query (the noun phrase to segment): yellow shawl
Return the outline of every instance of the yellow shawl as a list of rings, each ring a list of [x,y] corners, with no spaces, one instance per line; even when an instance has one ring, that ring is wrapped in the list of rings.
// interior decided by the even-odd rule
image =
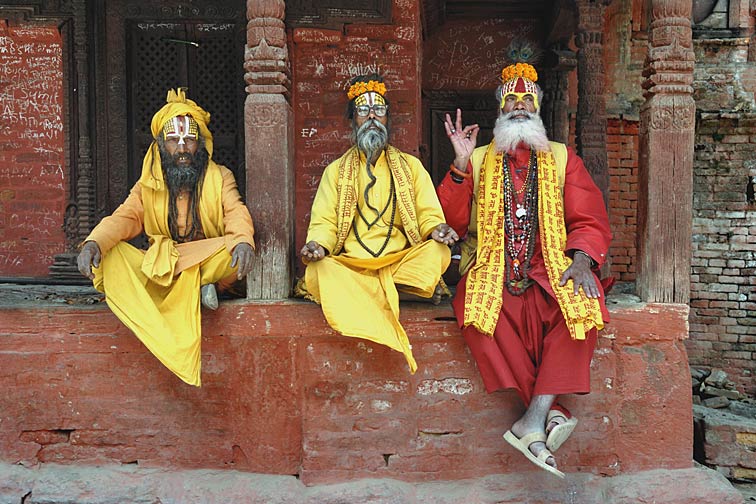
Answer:
[[[482,333],[492,337],[502,305],[506,263],[505,252],[502,153],[496,153],[493,141],[489,146],[482,164],[479,183],[477,213],[477,230],[478,236],[477,261],[468,274],[466,286],[464,325],[475,327]],[[559,283],[563,272],[571,265],[571,259],[564,254],[566,235],[564,212],[559,176],[553,152],[539,151],[537,157],[539,231],[545,265],[550,283],[573,339],[583,340],[587,331],[594,327],[603,329],[603,321],[598,300],[587,297],[582,290],[575,296],[572,279],[560,288]]]
[[[332,252],[335,256],[341,251],[351,228],[357,207],[358,198],[357,193],[357,176],[362,164],[358,147],[353,147],[340,159],[337,189],[337,243]],[[415,198],[412,174],[409,166],[401,151],[390,145],[385,149],[385,155],[395,186],[397,197],[397,209],[403,225],[405,234],[411,246],[421,243],[424,239],[420,234],[415,206]]]
[[[142,172],[139,182],[142,188],[145,232],[150,239],[150,247],[146,252],[141,271],[157,284],[165,286],[170,285],[173,280],[178,253],[169,231],[168,218],[169,194],[163,178],[159,149],[156,141],[153,141],[143,161]],[[210,119],[210,114],[197,105],[194,101],[187,99],[183,88],[177,91],[169,90],[166,103],[154,116],[151,123],[151,131],[154,139],[161,132],[165,122],[174,117],[184,115],[191,115],[197,122],[210,158],[204,179],[199,204],[200,218],[204,234],[208,238],[223,236],[225,232],[223,222],[222,189],[223,182],[220,167],[212,160],[213,140],[207,125]]]

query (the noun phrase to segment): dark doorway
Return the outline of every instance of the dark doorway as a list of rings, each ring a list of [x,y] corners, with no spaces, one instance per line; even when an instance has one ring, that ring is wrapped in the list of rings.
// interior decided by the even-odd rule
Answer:
[[[424,143],[430,147],[424,157],[423,162],[431,173],[434,184],[438,185],[449,170],[449,165],[454,161],[454,152],[444,127],[444,119],[447,112],[455,121],[457,108],[461,108],[463,125],[479,124],[480,128],[477,139],[477,146],[487,145],[493,138],[493,129],[497,115],[497,105],[493,91],[425,91],[423,95],[424,106],[427,110],[425,134],[426,138]]]
[[[214,138],[213,160],[234,171],[241,195],[245,194],[244,142],[243,111],[245,94],[243,65],[246,21],[244,0],[229,0],[213,2],[183,1],[110,0],[95,3],[96,58],[98,62],[97,86],[97,191],[98,213],[103,216],[113,211],[123,200],[140,175],[143,157],[152,140],[150,125],[153,114],[164,105],[168,88],[187,87],[187,97],[195,101],[211,114],[210,128]]]

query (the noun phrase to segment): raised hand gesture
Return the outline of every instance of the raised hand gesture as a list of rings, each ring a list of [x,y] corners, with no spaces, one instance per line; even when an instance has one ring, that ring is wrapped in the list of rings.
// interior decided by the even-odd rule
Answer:
[[[477,136],[479,129],[478,124],[462,126],[462,110],[458,108],[456,112],[456,120],[453,124],[450,114],[446,114],[444,124],[447,135],[451,142],[455,152],[454,164],[457,169],[463,172],[467,171],[467,165],[471,155],[476,146]]]

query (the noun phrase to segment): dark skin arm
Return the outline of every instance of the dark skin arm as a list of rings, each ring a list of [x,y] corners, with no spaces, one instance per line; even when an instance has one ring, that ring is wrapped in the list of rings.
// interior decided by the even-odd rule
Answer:
[[[560,286],[564,286],[570,278],[573,280],[574,290],[574,294],[577,295],[581,286],[583,290],[588,298],[600,298],[600,292],[596,284],[594,275],[591,270],[592,259],[588,255],[580,251],[575,251],[572,264],[563,274],[560,281]]]

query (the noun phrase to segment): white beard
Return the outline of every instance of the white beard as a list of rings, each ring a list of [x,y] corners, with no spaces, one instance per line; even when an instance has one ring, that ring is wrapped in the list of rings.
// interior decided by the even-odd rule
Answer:
[[[538,113],[529,113],[525,111],[513,111],[506,114],[500,115],[496,122],[493,132],[497,152],[512,152],[522,142],[538,151],[550,151],[551,149],[543,121]],[[522,117],[524,116],[528,119],[514,119],[515,116]]]

